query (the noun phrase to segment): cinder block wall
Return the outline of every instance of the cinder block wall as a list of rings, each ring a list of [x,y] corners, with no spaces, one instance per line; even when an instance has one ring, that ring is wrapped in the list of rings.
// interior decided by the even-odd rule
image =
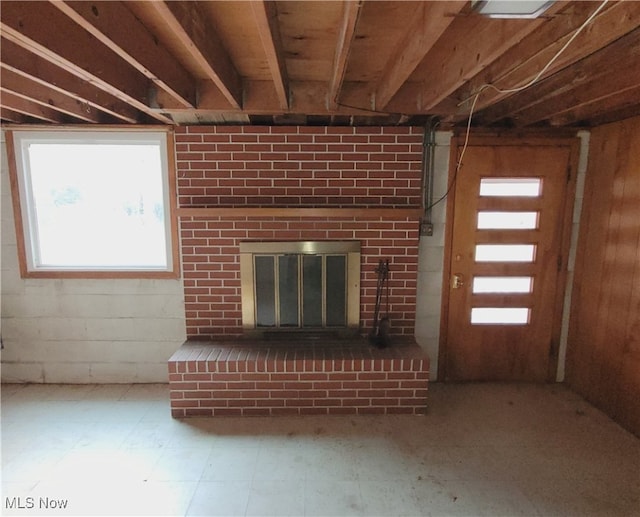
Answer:
[[[2,137],[1,196],[2,227],[1,268],[1,288],[2,336],[5,348],[1,353],[1,382],[98,383],[167,382],[167,361],[185,339],[184,295],[181,280],[73,279],[22,279],[20,275],[5,142]]]

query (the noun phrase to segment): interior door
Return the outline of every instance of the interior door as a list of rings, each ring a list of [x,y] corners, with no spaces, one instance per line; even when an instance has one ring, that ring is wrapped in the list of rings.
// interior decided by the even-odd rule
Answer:
[[[554,379],[557,362],[557,345],[560,326],[564,283],[565,244],[563,235],[572,215],[565,212],[573,204],[572,171],[576,146],[571,139],[566,144],[468,145],[462,164],[456,175],[449,271],[447,326],[445,350],[445,380],[549,381]]]

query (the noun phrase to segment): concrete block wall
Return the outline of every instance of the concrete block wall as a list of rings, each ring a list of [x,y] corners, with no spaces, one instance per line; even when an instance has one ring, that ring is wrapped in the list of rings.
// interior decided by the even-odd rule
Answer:
[[[1,382],[100,383],[167,382],[167,360],[185,340],[184,292],[181,280],[77,279],[24,279],[20,277],[12,203],[9,184],[6,148],[2,137],[1,185],[2,189],[1,266],[1,300],[3,349],[1,353]]]
[[[420,241],[417,286],[416,318],[415,337],[417,342],[427,353],[430,359],[430,381],[437,379],[440,332],[441,304],[444,264],[445,229],[447,198],[434,205],[431,211],[433,230],[433,236],[421,236]],[[435,144],[433,202],[440,199],[447,193],[450,146],[452,132],[436,132]]]

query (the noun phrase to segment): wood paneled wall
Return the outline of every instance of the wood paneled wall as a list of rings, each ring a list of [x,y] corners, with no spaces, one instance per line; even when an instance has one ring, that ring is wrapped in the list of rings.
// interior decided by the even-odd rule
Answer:
[[[567,357],[567,381],[571,387],[636,435],[640,436],[640,116],[625,121],[598,127],[592,131],[584,201],[577,255]]]

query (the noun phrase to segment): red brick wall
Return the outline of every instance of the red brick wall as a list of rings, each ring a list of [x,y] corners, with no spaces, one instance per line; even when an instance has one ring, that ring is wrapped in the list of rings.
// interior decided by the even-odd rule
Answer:
[[[179,208],[218,208],[241,209],[245,207],[314,208],[419,208],[421,200],[421,174],[422,128],[396,127],[354,128],[336,127],[191,126],[175,129]],[[252,217],[230,209],[229,215],[196,217],[182,214],[180,226],[188,337],[208,338],[237,336],[242,334],[239,253],[239,242],[254,240],[359,240],[362,248],[361,319],[363,334],[371,328],[375,300],[376,268],[379,259],[390,259],[390,313],[393,334],[414,335],[419,220],[415,217],[386,219],[374,213],[352,217],[301,217],[299,213],[280,217]]]
[[[262,343],[206,343],[191,341],[184,344],[169,360],[169,379],[172,416],[178,418],[197,416],[263,416],[313,414],[425,414],[427,398],[429,361],[424,351],[416,344],[394,344],[393,348],[381,349],[350,344],[340,345],[333,343],[324,348],[312,348],[292,341],[285,346]]]

